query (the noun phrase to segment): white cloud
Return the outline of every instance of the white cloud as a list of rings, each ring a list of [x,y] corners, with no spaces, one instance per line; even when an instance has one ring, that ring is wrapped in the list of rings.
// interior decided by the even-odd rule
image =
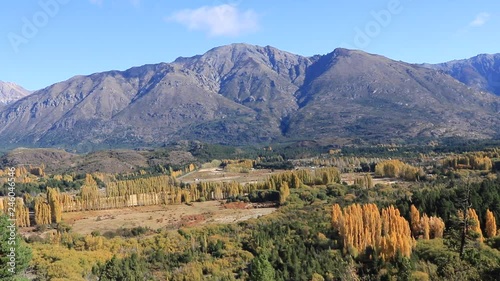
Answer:
[[[222,4],[224,5],[212,6],[204,6],[197,9],[186,9],[178,11],[171,15],[167,20],[174,21],[186,26],[190,30],[198,30],[207,32],[211,36],[237,36],[244,33],[253,32],[258,29],[258,16],[253,10],[239,11],[236,5]]]
[[[474,27],[478,27],[484,25],[490,18],[490,14],[484,12],[477,15],[476,16],[474,20],[469,23],[469,26]]]

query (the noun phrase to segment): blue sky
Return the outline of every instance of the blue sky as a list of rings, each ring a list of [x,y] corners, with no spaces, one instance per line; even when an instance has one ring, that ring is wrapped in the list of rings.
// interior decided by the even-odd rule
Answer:
[[[2,13],[0,29],[0,80],[15,82],[28,89],[35,90],[77,75],[117,69],[122,70],[135,66],[152,63],[169,62],[180,56],[190,56],[203,53],[216,46],[242,42],[262,46],[269,45],[291,52],[303,55],[326,54],[338,47],[353,48],[384,55],[390,58],[411,62],[428,62],[432,63],[470,57],[480,53],[500,53],[500,0],[365,0],[361,1],[335,0],[221,0],[199,1],[134,0],[27,0],[23,1],[2,1],[0,5]]]

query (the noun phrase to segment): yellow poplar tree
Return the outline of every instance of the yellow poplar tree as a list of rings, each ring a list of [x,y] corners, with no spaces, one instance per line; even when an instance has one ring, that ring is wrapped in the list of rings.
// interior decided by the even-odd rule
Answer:
[[[18,197],[19,198],[16,198],[15,210],[16,220],[16,225],[20,227],[29,227],[30,225],[29,215],[29,211],[27,207],[25,207],[23,199]]]
[[[411,205],[410,210],[410,217],[411,227],[412,233],[414,237],[418,237],[418,234],[419,236],[421,230],[420,225],[420,214],[417,208],[413,205]]]
[[[343,217],[342,210],[339,204],[334,204],[332,208],[332,226],[335,230],[339,230],[343,220]]]
[[[497,228],[496,221],[494,214],[488,209],[486,212],[485,229],[485,233],[488,238],[496,236],[497,232]]]
[[[379,252],[382,259],[389,259],[395,257],[398,252],[407,257],[410,256],[414,241],[411,236],[410,224],[400,215],[399,210],[391,206],[382,210],[382,216],[375,204],[366,204],[362,206],[355,204],[345,207],[341,213],[338,203],[332,207],[332,226],[338,228],[343,241],[344,251],[354,256],[361,252],[365,251],[367,247],[371,247],[375,249]]]
[[[51,214],[51,218],[54,223],[59,223],[61,220],[62,212],[62,208],[59,196],[59,192],[57,189],[53,188],[47,188],[47,200],[50,207]]]
[[[423,235],[423,239],[428,240],[430,239],[430,220],[428,216],[424,213],[421,218],[421,227]]]
[[[478,240],[481,242],[483,241],[483,237],[478,216],[475,210],[471,208],[469,208],[468,211],[468,216],[470,219],[472,223],[471,224],[470,230],[479,234],[479,236]]]
[[[441,218],[432,216],[429,219],[430,234],[431,238],[442,238],[444,233],[445,225],[444,221]]]
[[[6,203],[7,198],[1,197],[0,198],[0,213],[6,213],[6,211],[7,201]]]
[[[379,249],[382,259],[386,260],[395,257],[399,251],[403,256],[408,257],[411,255],[412,248],[414,244],[414,240],[411,237],[411,232],[409,224],[400,214],[399,210],[395,208],[392,205],[382,210],[382,235]]]
[[[377,206],[374,204],[365,204],[362,208],[363,214],[364,234],[366,242],[367,240],[367,245],[374,246],[378,244],[380,240],[381,230],[381,220],[380,213]]]
[[[37,225],[43,225],[52,223],[51,216],[51,212],[49,204],[47,204],[45,198],[39,196],[35,198],[35,203],[34,207],[35,213],[35,221]]]
[[[280,186],[279,195],[279,201],[281,205],[285,203],[287,199],[290,194],[290,190],[287,182],[282,182]]]
[[[369,174],[367,174],[364,176],[366,185],[367,188],[373,188],[374,185],[373,182],[372,176]]]

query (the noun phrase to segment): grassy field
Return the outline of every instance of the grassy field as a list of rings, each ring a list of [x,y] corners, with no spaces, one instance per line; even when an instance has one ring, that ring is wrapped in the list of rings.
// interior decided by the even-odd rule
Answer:
[[[206,202],[196,202],[189,205],[184,204],[180,205],[152,206],[145,206],[129,208],[92,211],[63,213],[62,220],[71,226],[73,232],[84,234],[88,234],[94,231],[98,231],[102,233],[109,231],[114,231],[121,228],[148,227],[154,230],[161,228],[170,229],[175,229],[184,226],[192,226],[210,223],[232,223],[262,216],[274,212],[277,208],[255,208],[250,204],[227,204],[217,201],[210,201]]]

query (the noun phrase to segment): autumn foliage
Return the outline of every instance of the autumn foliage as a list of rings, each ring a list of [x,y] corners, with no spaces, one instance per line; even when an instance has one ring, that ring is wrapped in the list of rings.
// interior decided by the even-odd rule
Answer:
[[[371,188],[374,186],[373,181],[373,180],[370,174],[366,174],[362,176],[364,177],[359,177],[354,180],[354,184],[364,188]]]
[[[29,209],[25,205],[24,198],[5,197],[0,197],[0,214],[4,213],[9,215],[9,217],[12,212],[14,214],[15,224],[19,227],[26,227],[30,226],[29,213]],[[10,201],[10,198],[14,198],[14,201]]]
[[[418,238],[420,237],[426,240],[437,238],[442,238],[444,233],[445,225],[444,221],[440,217],[430,216],[424,213],[420,216],[418,209],[413,205],[411,205],[410,212],[410,219],[411,229],[413,237]]]
[[[471,208],[469,208],[468,211],[468,216],[472,222],[471,225],[470,230],[471,230],[479,235],[478,240],[482,242],[483,241],[483,237],[481,229],[480,224],[479,218],[475,210]]]
[[[401,178],[405,180],[412,181],[418,180],[422,176],[424,175],[423,170],[419,168],[406,164],[399,160],[386,160],[381,162],[377,163],[375,170],[375,175],[379,177]]]
[[[34,198],[35,224],[47,224],[60,222],[62,212],[98,210],[136,206],[179,204],[202,200],[221,200],[250,193],[257,190],[275,190],[279,192],[279,204],[284,204],[289,196],[291,188],[300,188],[304,182],[311,183],[317,182],[323,184],[340,181],[340,174],[336,168],[322,168],[312,171],[291,171],[273,175],[262,182],[256,183],[250,183],[243,185],[237,182],[204,182],[180,184],[174,176],[163,175],[107,182],[105,190],[100,190],[94,175],[87,174],[78,194],[60,193],[56,188],[47,188],[46,195]],[[194,165],[187,168],[186,171],[194,169]]]
[[[477,240],[481,242],[483,241],[483,235],[481,230],[479,218],[475,210],[471,208],[469,208],[466,213],[466,214],[465,218],[464,215],[462,211],[458,211],[458,218],[460,219],[468,222],[468,231],[470,231],[478,235]]]
[[[23,198],[16,198],[15,211],[16,225],[20,227],[26,227],[30,226],[29,213],[29,208],[24,205],[24,201]]]
[[[341,211],[341,207],[337,204],[332,207],[332,226],[338,230],[343,242],[344,250],[348,253],[355,256],[363,252],[369,247],[376,250],[379,254],[381,258],[385,260],[393,258],[399,253],[404,256],[409,257],[411,253],[414,242],[411,236],[409,223],[401,216],[399,210],[392,206],[385,208],[380,212],[378,208],[375,204],[367,204],[363,205],[355,204],[347,206]]]
[[[485,228],[485,233],[488,238],[496,236],[497,232],[497,227],[495,217],[493,213],[489,210],[486,211]]]
[[[483,153],[470,153],[470,154],[451,156],[443,160],[443,166],[455,169],[463,169],[484,170],[491,170],[493,165],[492,161],[487,155],[483,155]]]
[[[43,225],[52,223],[51,209],[45,198],[43,196],[39,196],[34,199],[35,222],[38,225]]]
[[[47,200],[51,210],[51,218],[52,222],[57,223],[61,222],[62,210],[61,204],[60,195],[58,190],[53,188],[48,188],[47,191]]]
[[[420,214],[417,208],[413,205],[411,205],[410,210],[410,219],[412,234],[414,237],[418,237],[421,228],[420,223]]]

